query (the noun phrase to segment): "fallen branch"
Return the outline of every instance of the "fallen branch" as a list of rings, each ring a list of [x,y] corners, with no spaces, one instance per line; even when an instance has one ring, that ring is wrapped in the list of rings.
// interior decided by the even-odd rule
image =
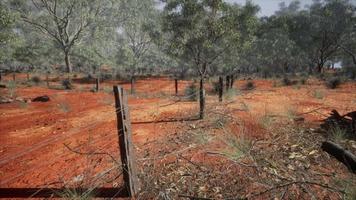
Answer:
[[[111,154],[104,152],[82,152],[74,149],[70,147],[68,146],[70,145],[64,144],[65,147],[70,151],[77,154],[82,155],[105,155],[111,158],[111,160],[117,164],[119,166],[121,166],[121,163],[116,160]]]
[[[342,163],[347,166],[347,167],[352,173],[356,173],[356,156],[354,155],[350,152],[346,150],[345,150],[339,145],[329,141],[325,142],[324,141],[321,147],[324,151],[333,156]]]

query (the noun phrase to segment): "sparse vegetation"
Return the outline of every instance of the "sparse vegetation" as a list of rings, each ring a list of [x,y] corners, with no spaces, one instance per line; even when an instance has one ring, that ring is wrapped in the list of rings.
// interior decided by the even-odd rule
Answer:
[[[236,136],[231,133],[227,135],[225,139],[223,139],[227,147],[224,151],[223,154],[227,157],[232,160],[238,161],[239,160],[243,157],[247,155],[250,151],[252,147],[252,141],[242,135]]]

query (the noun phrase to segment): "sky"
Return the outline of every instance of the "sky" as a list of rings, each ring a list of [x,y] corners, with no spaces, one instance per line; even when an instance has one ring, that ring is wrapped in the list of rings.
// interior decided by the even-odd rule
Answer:
[[[285,2],[286,5],[288,5],[294,0],[252,0],[252,2],[260,6],[260,10],[258,14],[259,17],[265,16],[269,16],[273,14],[274,14],[275,11],[279,10],[279,5],[281,2]],[[301,8],[303,8],[307,5],[311,5],[313,1],[314,0],[299,0],[301,4]],[[237,3],[243,5],[245,4],[246,0],[225,0],[228,2],[233,3]],[[351,0],[349,1],[355,4],[356,4],[356,0]],[[162,8],[162,5],[158,7]]]
[[[290,5],[288,4],[294,0],[252,0],[252,2],[260,6],[260,11],[258,14],[258,16],[269,16],[273,14],[274,14],[275,11],[279,10],[279,5],[281,2],[285,2],[286,5]],[[301,4],[301,8],[304,8],[305,5],[309,5],[312,4],[313,0],[300,0]],[[225,0],[228,2],[241,4],[241,5],[245,4],[246,0]]]

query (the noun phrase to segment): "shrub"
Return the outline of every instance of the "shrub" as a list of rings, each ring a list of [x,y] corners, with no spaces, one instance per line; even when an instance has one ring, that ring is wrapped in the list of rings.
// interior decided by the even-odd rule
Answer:
[[[301,78],[299,82],[300,82],[301,85],[305,85],[307,83],[307,79],[305,78]]]
[[[112,80],[113,79],[113,75],[109,73],[103,73],[100,75],[100,79],[103,81],[108,80]]]
[[[37,76],[33,76],[31,79],[31,81],[37,85],[41,82],[41,79]]]
[[[287,86],[292,85],[292,81],[287,77],[285,77],[281,80],[281,84],[285,86]]]
[[[61,83],[64,88],[64,89],[69,90],[73,89],[73,86],[70,80],[68,79],[66,79],[61,82]]]
[[[218,94],[219,93],[220,85],[219,81],[213,81],[212,84],[212,91],[211,89],[212,94]]]
[[[326,81],[326,84],[327,88],[332,89],[336,89],[341,83],[341,81],[339,77],[334,77]]]
[[[252,147],[252,141],[242,135],[240,136],[236,136],[232,134],[230,134],[224,137],[227,137],[222,140],[226,143],[227,147],[223,153],[224,155],[232,160],[238,161],[239,160],[246,155],[249,154],[250,151]]]
[[[356,80],[356,67],[346,67],[344,68],[343,69],[344,75],[348,77],[349,79]]]
[[[198,96],[198,91],[197,87],[193,84],[189,85],[189,86],[185,88],[185,98],[192,101],[196,101]]]
[[[329,129],[329,133],[331,137],[331,138],[333,141],[338,143],[341,142],[341,141],[346,139],[347,135],[347,133],[345,129],[343,129],[336,125],[335,127],[331,127],[330,131]]]
[[[319,90],[315,90],[313,96],[318,99],[323,99],[324,98],[324,94],[320,91]]]
[[[9,96],[13,98],[14,97],[16,97],[16,90],[17,86],[16,81],[9,81],[7,85]]]
[[[244,89],[247,90],[251,90],[255,89],[255,85],[253,81],[249,81],[245,84]]]

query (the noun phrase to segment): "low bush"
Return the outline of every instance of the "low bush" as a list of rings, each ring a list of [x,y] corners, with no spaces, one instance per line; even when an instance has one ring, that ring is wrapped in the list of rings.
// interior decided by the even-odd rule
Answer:
[[[211,93],[214,94],[219,94],[220,85],[219,81],[213,81],[212,84],[212,88]]]
[[[255,85],[253,81],[249,80],[250,81],[247,81],[244,87],[245,90],[251,90],[255,89],[256,86]]]
[[[69,90],[73,89],[74,88],[70,80],[68,79],[66,79],[61,82],[61,83],[64,89]]]
[[[281,80],[281,84],[285,86],[287,86],[292,85],[292,81],[287,77],[285,77]]]
[[[305,78],[301,78],[299,81],[300,84],[303,85],[307,84],[307,79]]]
[[[103,81],[108,80],[112,80],[113,79],[113,75],[109,73],[103,73],[100,75],[100,79]]]
[[[31,79],[31,81],[37,85],[41,82],[41,79],[37,76],[33,76]]]
[[[334,77],[326,81],[326,84],[327,88],[332,89],[336,89],[341,83],[341,81],[339,77]]]
[[[193,84],[190,85],[185,88],[185,98],[188,100],[192,101],[196,101],[198,98],[198,91],[197,87]]]

